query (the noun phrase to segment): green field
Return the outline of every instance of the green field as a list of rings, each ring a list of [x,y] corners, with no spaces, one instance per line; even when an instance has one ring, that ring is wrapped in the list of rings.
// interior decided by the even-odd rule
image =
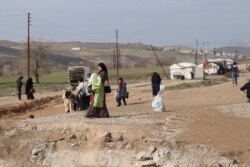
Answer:
[[[54,91],[62,89],[68,85],[67,82],[67,73],[65,72],[57,72],[48,74],[44,75],[41,75],[40,79],[39,77],[40,83],[41,84],[35,84],[35,87],[36,91],[41,91],[39,92],[46,91]],[[10,76],[6,77],[0,77],[0,96],[9,95],[12,93],[10,92],[15,92],[16,90],[16,80],[18,76]],[[25,83],[27,78],[28,77],[24,75],[24,80],[23,78],[24,85]],[[23,87],[23,92],[25,88],[26,87]],[[33,76],[33,80],[34,82],[34,78]]]
[[[39,79],[40,83],[41,84],[35,84],[35,88],[37,92],[52,91],[59,91],[65,89],[69,86],[68,83],[68,76],[66,71],[64,72],[58,72],[47,74],[41,75]],[[131,83],[137,83],[146,81],[150,81],[151,76],[153,72],[158,72],[164,80],[164,78],[166,78],[163,71],[160,67],[149,67],[145,68],[137,68],[123,69],[119,69],[119,77],[123,77],[123,78],[128,84]],[[6,77],[0,77],[0,96],[11,95],[11,91],[12,92],[16,91],[16,87],[15,83],[18,76],[10,76]],[[117,73],[116,69],[112,69],[108,71],[109,73],[109,81],[112,85],[117,83],[116,77],[116,73]],[[24,78],[23,82],[25,83],[27,78],[24,74]],[[168,74],[168,70],[166,67],[165,70]],[[96,72],[98,71],[94,71],[92,72]],[[33,80],[34,82],[34,78],[33,76]],[[24,88],[23,86],[23,90],[24,92]]]

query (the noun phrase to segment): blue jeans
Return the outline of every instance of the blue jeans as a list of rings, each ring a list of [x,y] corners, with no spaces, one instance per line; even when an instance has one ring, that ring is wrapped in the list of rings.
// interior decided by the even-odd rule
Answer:
[[[236,85],[237,87],[237,74],[233,73],[232,74],[232,82],[233,86]]]
[[[119,106],[121,105],[121,99],[123,101],[124,105],[126,105],[126,101],[125,98],[119,95],[117,95],[116,100]],[[117,93],[119,94],[118,91]]]

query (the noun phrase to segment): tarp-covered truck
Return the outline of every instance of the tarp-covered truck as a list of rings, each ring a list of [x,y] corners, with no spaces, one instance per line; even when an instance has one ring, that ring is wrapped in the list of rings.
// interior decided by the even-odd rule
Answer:
[[[68,81],[70,85],[74,88],[78,85],[78,80],[82,78],[84,81],[87,77],[87,75],[90,71],[90,68],[89,67],[81,66],[71,66],[69,67],[68,68]]]

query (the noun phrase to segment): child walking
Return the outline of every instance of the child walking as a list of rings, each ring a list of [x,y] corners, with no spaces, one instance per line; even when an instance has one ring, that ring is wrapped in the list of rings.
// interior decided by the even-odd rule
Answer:
[[[122,79],[124,78],[119,78],[118,82],[118,86],[116,96],[116,100],[118,104],[117,105],[118,107],[121,106],[121,100],[122,100],[124,105],[127,105],[125,98],[127,98],[127,94],[128,94],[126,86],[127,86],[126,82]]]

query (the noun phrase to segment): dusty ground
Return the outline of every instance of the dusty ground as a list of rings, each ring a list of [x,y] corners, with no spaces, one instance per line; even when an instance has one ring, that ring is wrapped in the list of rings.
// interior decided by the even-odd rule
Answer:
[[[204,87],[172,91],[165,92],[164,97],[166,112],[161,113],[153,112],[151,108],[152,97],[149,83],[134,85],[129,87],[130,95],[127,106],[116,107],[112,93],[107,96],[107,104],[111,117],[102,119],[90,119],[84,117],[85,112],[64,113],[61,97],[56,96],[42,105],[34,108],[25,112],[2,115],[0,122],[0,166],[5,166],[10,167],[15,166],[50,166],[54,167],[95,166],[143,166],[143,163],[148,163],[154,166],[250,166],[250,120],[250,103],[245,103],[245,99],[239,90],[240,86],[244,84],[246,79],[242,78],[239,83],[239,87],[232,87],[231,83],[226,83],[209,87]],[[143,151],[147,153],[150,146],[154,146],[158,149],[150,154],[153,156],[140,156]],[[3,98],[0,101],[1,107],[10,107],[14,104]],[[40,98],[48,96],[47,94],[35,96]],[[61,94],[61,92],[54,92],[51,96]],[[32,114],[34,119],[28,118]],[[170,84],[167,80],[165,84]],[[10,99],[16,97],[7,97]]]

